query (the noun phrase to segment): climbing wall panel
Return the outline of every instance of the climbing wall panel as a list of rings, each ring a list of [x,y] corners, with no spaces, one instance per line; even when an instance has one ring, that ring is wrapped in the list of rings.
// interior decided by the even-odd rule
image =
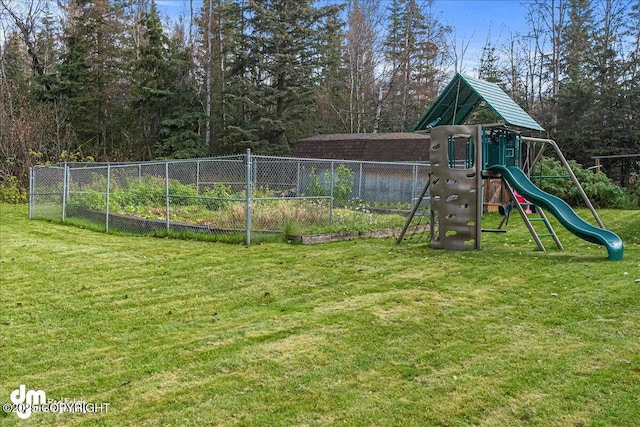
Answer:
[[[456,250],[476,249],[480,247],[480,241],[482,205],[482,188],[479,168],[481,151],[477,148],[481,139],[481,129],[477,126],[439,126],[431,130],[431,143],[430,160],[432,173],[431,180],[431,208],[437,223],[437,232],[432,233],[431,247]]]

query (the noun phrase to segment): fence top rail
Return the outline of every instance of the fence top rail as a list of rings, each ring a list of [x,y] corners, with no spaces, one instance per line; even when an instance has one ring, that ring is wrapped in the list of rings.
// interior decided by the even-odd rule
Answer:
[[[181,159],[160,159],[145,161],[136,161],[92,162],[61,162],[50,165],[39,165],[35,167],[58,167],[62,168],[66,166],[72,168],[92,167],[123,166],[134,166],[157,165],[169,163],[186,163],[202,161],[219,161],[228,160],[243,161],[245,154],[240,155],[232,155],[213,157]]]
[[[627,158],[640,157],[640,153],[636,154],[626,154],[610,155],[606,155],[592,156],[591,159],[608,159],[623,158]]]
[[[386,165],[415,166],[427,167],[431,165],[428,161],[420,162],[414,162],[406,161],[408,162],[394,161],[377,161],[355,160],[337,159],[315,158],[285,157],[258,155],[251,156],[256,159],[276,160],[294,162],[303,162],[316,163],[320,162],[325,163],[342,163],[363,164]]]
[[[64,166],[59,166],[56,164],[52,164],[54,165],[37,165],[33,166],[33,169],[46,169],[50,168],[57,169],[64,169]]]
[[[69,171],[82,170],[103,169],[107,169],[110,165],[107,164],[105,165],[85,166],[81,167],[68,167]]]
[[[213,157],[185,159],[171,159],[130,162],[71,162],[57,163],[50,165],[39,165],[33,167],[35,168],[60,168],[79,169],[117,167],[134,167],[173,164],[195,163],[218,162],[245,162],[246,154],[240,155],[233,155]],[[379,161],[357,160],[314,158],[288,157],[281,156],[251,155],[252,158],[258,160],[267,160],[288,162],[338,164],[345,164],[358,165],[362,164],[384,166],[406,166],[429,167],[431,162],[425,161]]]
[[[277,201],[298,200],[318,200],[323,199],[328,200],[334,198],[331,196],[292,196],[290,197],[253,197],[252,200],[257,201]]]

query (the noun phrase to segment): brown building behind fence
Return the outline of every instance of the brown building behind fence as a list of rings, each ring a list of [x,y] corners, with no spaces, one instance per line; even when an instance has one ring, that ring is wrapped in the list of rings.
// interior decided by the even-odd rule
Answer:
[[[428,161],[429,157],[430,139],[429,135],[414,133],[360,133],[358,134],[340,134],[318,135],[300,140],[295,143],[293,151],[293,157],[327,159],[369,161],[390,162],[398,161],[402,162],[409,161],[413,162]]]
[[[430,135],[412,132],[404,132],[402,133],[366,133],[317,135],[300,140],[295,143],[293,150],[293,157],[321,159],[349,160],[383,162],[429,162]],[[484,197],[485,210],[496,211],[499,205],[509,203],[509,195],[502,187],[501,180],[485,180]]]

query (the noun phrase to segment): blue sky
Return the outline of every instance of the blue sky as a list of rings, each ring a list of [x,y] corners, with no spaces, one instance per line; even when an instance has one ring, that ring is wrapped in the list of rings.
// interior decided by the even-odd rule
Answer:
[[[433,6],[434,15],[440,18],[442,22],[454,28],[456,41],[459,48],[463,42],[469,44],[465,57],[466,64],[463,72],[472,73],[490,32],[494,45],[498,46],[508,38],[511,33],[525,32],[527,27],[526,21],[527,5],[533,0],[435,0]],[[175,17],[181,13],[188,14],[189,0],[155,0],[164,15]],[[347,2],[346,0],[316,0],[320,4]],[[193,0],[194,8],[199,8],[202,0]],[[381,0],[382,8],[386,7],[391,0]]]
[[[489,35],[494,46],[498,47],[509,38],[511,34],[527,32],[527,5],[530,1],[526,2],[506,0],[435,0],[434,9],[440,13],[443,21],[455,29],[458,47],[463,43],[470,42],[465,58],[466,66],[463,71],[470,73],[478,60]]]
[[[456,29],[458,33],[462,35],[466,34],[470,37],[472,33],[482,39],[483,45],[490,28],[494,39],[507,36],[510,32],[523,31],[526,27],[526,17],[527,11],[526,4],[518,1],[502,0],[436,0],[434,9],[440,12],[444,20]]]

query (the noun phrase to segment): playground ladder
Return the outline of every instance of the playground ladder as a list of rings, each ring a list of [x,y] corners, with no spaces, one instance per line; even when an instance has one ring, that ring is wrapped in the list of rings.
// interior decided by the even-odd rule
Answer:
[[[562,250],[563,247],[548,219],[542,208],[539,206],[535,206],[535,212],[540,216],[531,218],[523,208],[523,204],[518,202],[513,188],[507,180],[503,180],[509,191],[517,209],[524,221],[524,222],[532,236],[538,247],[542,251],[546,250],[540,238],[541,237],[552,237],[557,247]],[[531,223],[538,221],[543,222],[548,233],[538,233]],[[533,207],[533,204],[529,205]]]
[[[429,174],[428,180],[420,194],[416,200],[414,205],[410,213],[400,234],[397,239],[397,243],[401,243],[406,233],[410,227],[414,217],[418,217],[420,220],[418,226],[421,224],[422,220],[426,215],[428,209],[424,209],[422,213],[418,213],[421,203],[425,197],[429,189],[431,182],[431,175]],[[423,230],[418,240],[420,240],[425,232],[423,227]]]

